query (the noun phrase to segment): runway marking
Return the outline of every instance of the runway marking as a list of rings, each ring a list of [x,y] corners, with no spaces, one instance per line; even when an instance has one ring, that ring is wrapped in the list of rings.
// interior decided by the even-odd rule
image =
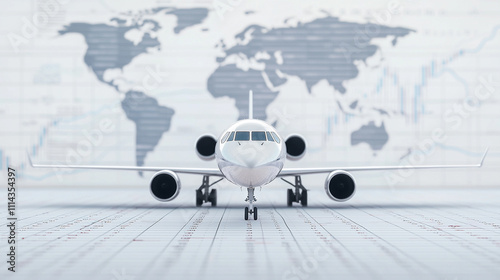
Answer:
[[[191,190],[181,193],[175,201],[168,203],[155,202],[143,189],[131,189],[119,192],[115,189],[102,189],[89,191],[59,190],[56,197],[42,189],[24,190],[19,208],[20,213],[30,213],[23,217],[18,236],[23,258],[19,260],[20,272],[32,275],[42,270],[47,277],[60,278],[108,280],[121,273],[146,279],[161,277],[192,279],[234,279],[238,278],[307,279],[332,278],[387,279],[388,275],[398,275],[402,278],[426,278],[452,279],[461,275],[474,275],[483,279],[495,279],[500,273],[500,189],[467,191],[447,190],[432,190],[434,197],[445,197],[445,200],[429,199],[429,191],[405,190],[398,191],[398,195],[389,195],[383,190],[363,190],[351,201],[342,204],[330,201],[321,190],[309,192],[310,206],[285,207],[285,191],[270,189],[258,193],[259,220],[243,220],[244,194],[228,187],[219,193],[220,207],[213,208],[208,205],[196,208]],[[6,233],[0,232],[1,239]]]

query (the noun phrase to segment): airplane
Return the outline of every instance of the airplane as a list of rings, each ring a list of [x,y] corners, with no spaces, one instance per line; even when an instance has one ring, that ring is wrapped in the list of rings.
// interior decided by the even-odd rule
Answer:
[[[308,205],[308,190],[303,186],[301,176],[311,174],[328,173],[324,187],[327,195],[334,201],[343,202],[352,198],[356,190],[356,183],[351,171],[372,171],[414,169],[462,168],[481,167],[487,154],[488,148],[484,153],[479,164],[449,165],[388,166],[327,167],[319,168],[284,168],[285,160],[299,160],[304,156],[306,149],[306,143],[303,137],[297,134],[290,135],[285,139],[281,137],[274,127],[261,120],[253,119],[253,92],[249,91],[249,118],[238,121],[223,132],[218,139],[211,135],[201,135],[196,142],[196,153],[203,160],[215,160],[219,168],[148,167],[142,166],[103,166],[81,165],[56,165],[34,164],[28,154],[31,166],[37,168],[58,168],[151,171],[155,171],[149,185],[152,196],[159,201],[166,202],[175,199],[180,192],[181,184],[177,174],[195,174],[203,176],[202,184],[196,191],[196,206],[200,207],[205,203],[211,203],[211,207],[217,205],[217,190],[211,187],[224,179],[247,189],[247,199],[248,205],[244,210],[244,219],[248,220],[253,215],[254,220],[258,220],[258,209],[254,204],[256,200],[254,193],[255,188],[265,186],[278,177],[294,187],[287,190],[287,206],[291,207],[293,203],[300,203],[303,207]],[[209,177],[219,177],[217,181],[210,183]],[[287,181],[284,177],[294,177],[294,182]]]

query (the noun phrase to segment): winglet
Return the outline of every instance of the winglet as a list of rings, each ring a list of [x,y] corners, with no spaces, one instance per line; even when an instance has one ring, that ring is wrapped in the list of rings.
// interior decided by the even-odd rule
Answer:
[[[251,89],[249,92],[249,115],[248,119],[253,119],[253,92]]]
[[[489,150],[489,147],[487,148],[486,149],[478,166],[481,167],[483,164],[487,154]]]

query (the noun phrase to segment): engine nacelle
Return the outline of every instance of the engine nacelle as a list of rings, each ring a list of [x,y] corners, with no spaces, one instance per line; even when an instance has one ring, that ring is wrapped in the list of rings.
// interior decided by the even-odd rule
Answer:
[[[204,135],[200,137],[199,137],[196,143],[196,151],[198,156],[203,160],[211,160],[215,158],[215,150],[217,141],[213,135]]]
[[[158,200],[163,202],[173,200],[178,194],[180,190],[181,186],[180,181],[178,177],[174,172],[168,170],[164,170],[156,173],[152,178],[150,184],[150,189],[152,196]]]
[[[336,170],[338,171],[331,172],[327,178],[325,182],[325,190],[329,197],[334,200],[340,202],[349,200],[353,196],[355,192],[355,188],[356,184],[353,176],[349,173],[341,170]]]
[[[298,160],[302,158],[305,154],[306,148],[306,143],[303,137],[299,135],[291,135],[289,136],[288,136],[285,142],[287,155],[287,159],[292,160]]]

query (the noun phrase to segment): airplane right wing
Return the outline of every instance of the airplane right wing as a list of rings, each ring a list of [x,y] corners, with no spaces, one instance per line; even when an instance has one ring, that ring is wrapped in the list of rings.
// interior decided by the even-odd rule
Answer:
[[[350,171],[375,171],[392,170],[415,169],[434,169],[457,168],[462,168],[481,167],[488,152],[487,148],[482,157],[481,161],[477,164],[451,165],[425,165],[391,166],[368,166],[346,167],[333,167],[311,168],[283,168],[278,177],[292,176],[296,176],[310,174],[329,173],[337,170]]]

